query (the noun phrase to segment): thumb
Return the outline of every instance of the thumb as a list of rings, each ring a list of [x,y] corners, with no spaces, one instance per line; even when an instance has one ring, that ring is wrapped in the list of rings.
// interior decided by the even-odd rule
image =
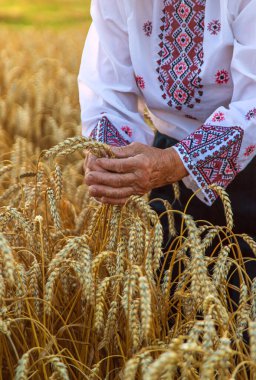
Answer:
[[[116,157],[117,158],[126,158],[133,157],[140,153],[141,152],[141,148],[140,150],[139,147],[141,144],[135,143],[128,144],[130,145],[119,147],[111,147],[111,149]]]

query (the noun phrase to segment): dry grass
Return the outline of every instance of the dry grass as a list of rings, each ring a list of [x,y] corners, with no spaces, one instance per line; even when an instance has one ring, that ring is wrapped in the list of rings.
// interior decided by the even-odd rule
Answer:
[[[0,126],[2,163],[0,169],[0,345],[1,379],[111,379],[139,380],[180,379],[184,380],[205,379],[250,379],[246,368],[251,368],[251,380],[256,370],[256,281],[251,281],[246,274],[241,251],[237,242],[238,237],[232,231],[232,210],[226,193],[216,187],[221,194],[227,219],[227,227],[213,226],[206,222],[195,222],[191,216],[182,213],[183,223],[180,231],[175,231],[174,223],[177,213],[169,204],[165,203],[170,225],[170,234],[174,238],[167,252],[162,253],[162,229],[159,220],[144,198],[132,197],[123,208],[101,205],[88,198],[82,171],[84,149],[99,155],[110,153],[108,147],[79,138],[79,112],[76,89],[76,74],[79,58],[77,46],[81,41],[81,35],[65,36],[66,52],[57,50],[45,43],[51,35],[33,37],[27,32],[27,38],[21,37],[1,53],[5,59],[1,59],[0,82],[2,89],[0,103]],[[240,294],[239,305],[230,302],[229,290],[229,276],[234,271],[238,272],[240,283],[237,290]],[[173,279],[174,262],[184,269]],[[243,238],[256,252],[256,243],[244,234]],[[52,58],[35,60],[35,51]],[[249,343],[243,339],[248,329],[251,338]],[[60,35],[54,39],[58,45],[65,35]],[[170,292],[174,292],[174,297],[170,298]],[[174,192],[178,195],[177,185]]]

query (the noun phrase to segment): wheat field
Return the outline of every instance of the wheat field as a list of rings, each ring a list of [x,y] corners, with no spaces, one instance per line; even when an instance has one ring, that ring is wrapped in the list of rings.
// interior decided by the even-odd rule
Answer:
[[[175,220],[178,214],[169,203],[164,202],[172,242],[167,251],[162,250],[163,233],[160,220],[148,203],[146,197],[131,197],[124,207],[101,205],[89,197],[83,181],[83,160],[87,151],[99,156],[112,154],[108,147],[81,137],[77,85],[77,76],[84,36],[79,29],[57,32],[24,30],[20,33],[3,29],[0,35],[1,52],[0,69],[0,313],[0,380],[54,379],[137,380],[197,380],[212,380],[256,379],[256,279],[252,282],[246,274],[241,250],[236,240],[241,237],[256,255],[256,243],[247,235],[236,236],[232,231],[233,225],[232,206],[226,193],[219,187],[214,188],[221,195],[227,226],[214,226],[206,221],[194,221],[192,216],[180,212],[183,221],[180,232],[175,230]],[[229,294],[231,272],[239,275],[239,305],[232,303]],[[180,267],[180,274],[173,280],[174,263]],[[179,189],[175,184],[175,193],[178,198]]]

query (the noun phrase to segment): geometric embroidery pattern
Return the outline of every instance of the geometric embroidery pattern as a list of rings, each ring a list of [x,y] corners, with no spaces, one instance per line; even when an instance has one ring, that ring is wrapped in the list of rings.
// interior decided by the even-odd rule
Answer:
[[[212,121],[215,122],[220,122],[225,121],[225,115],[224,113],[219,111],[219,112],[214,113],[212,117]]]
[[[143,77],[136,75],[135,76],[136,83],[139,88],[143,90],[144,88],[145,90],[145,82],[143,78]]]
[[[251,145],[247,147],[245,151],[244,156],[248,157],[254,153],[256,149],[256,145]]]
[[[152,22],[150,21],[146,21],[148,22],[144,23],[143,28],[145,35],[149,37],[151,36],[153,28],[152,26]]]
[[[124,146],[129,144],[130,142],[122,137],[120,133],[119,132],[109,120],[105,115],[98,123],[97,125],[93,130],[90,135],[90,138],[94,139],[100,142],[105,143],[112,146]]]
[[[180,111],[184,106],[193,108],[196,103],[200,103],[203,92],[200,75],[203,62],[203,42],[206,0],[164,0],[164,5],[160,36],[160,45],[159,58],[157,61],[157,71],[163,98],[170,107],[175,107]]]
[[[214,201],[217,197],[214,191],[206,187],[214,183],[215,183],[225,188],[229,185],[238,173],[237,160],[241,147],[244,132],[242,128],[238,127],[230,127],[203,125],[185,139],[175,145],[178,151],[179,151],[188,170],[193,176],[197,183],[202,189],[210,202]]]
[[[252,119],[256,118],[256,108],[254,108],[250,110],[246,115],[246,119],[249,121]]]
[[[221,24],[219,20],[212,20],[212,21],[208,23],[207,28],[207,29],[210,33],[210,34],[215,36],[218,35],[218,34],[221,30]]]
[[[229,74],[227,70],[218,70],[218,71],[215,76],[216,83],[220,85],[227,84],[229,82],[230,78]]]

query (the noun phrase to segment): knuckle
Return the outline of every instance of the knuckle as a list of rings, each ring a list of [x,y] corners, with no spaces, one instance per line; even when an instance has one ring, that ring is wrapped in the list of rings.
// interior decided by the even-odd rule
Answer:
[[[142,156],[141,159],[143,163],[145,168],[149,168],[150,166],[150,160],[148,156],[146,155],[140,155]]]
[[[140,159],[140,167],[139,165],[140,169],[144,172],[147,171],[148,167],[147,162],[142,159],[141,161]]]
[[[122,184],[121,176],[116,176],[116,178],[114,182],[113,181],[113,185],[114,185],[118,188],[119,188],[123,185]]]
[[[143,170],[138,170],[135,174],[137,178],[136,177],[136,182],[137,188],[138,188],[141,193],[141,191],[144,193],[148,191],[150,182],[150,176],[147,170],[145,170],[141,169]]]
[[[117,166],[117,170],[120,174],[121,173],[124,171],[124,166],[122,162],[119,162]]]
[[[133,183],[139,187],[140,187],[142,182],[143,176],[142,178],[141,172],[140,170],[136,170],[134,173],[134,178],[135,176]]]
[[[132,142],[130,145],[135,148],[137,149],[141,147],[143,145],[141,143],[137,142]]]
[[[143,170],[147,168],[148,166],[149,165],[147,156],[144,155],[144,154],[140,154],[138,155],[134,158],[135,162],[134,162],[136,170],[137,169],[143,169]]]
[[[126,147],[124,146],[119,146],[121,147],[117,147],[116,150],[118,152],[124,153],[122,152],[124,152]]]

